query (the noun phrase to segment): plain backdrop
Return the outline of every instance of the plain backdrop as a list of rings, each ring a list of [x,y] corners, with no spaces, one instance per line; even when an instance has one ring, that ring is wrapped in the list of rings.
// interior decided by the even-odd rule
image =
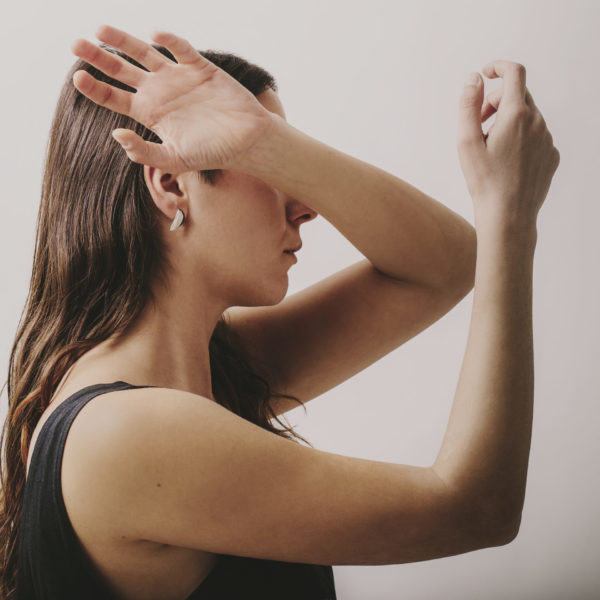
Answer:
[[[1,282],[0,342],[1,384],[6,378],[9,354],[29,285],[44,155],[52,113],[67,71],[75,59],[68,48],[76,37],[97,41],[93,34],[99,24],[110,23],[148,41],[152,29],[168,29],[188,39],[196,48],[232,51],[264,67],[276,77],[288,122],[309,135],[405,179],[473,223],[472,203],[458,161],[456,147],[458,100],[466,74],[497,58],[519,62],[527,68],[527,85],[545,119],[562,159],[538,218],[538,239],[534,265],[533,308],[535,368],[535,409],[526,498],[519,536],[509,545],[425,562],[378,566],[333,566],[339,600],[432,599],[600,599],[600,490],[597,461],[600,450],[599,312],[599,127],[597,122],[600,3],[593,1],[421,1],[415,2],[324,0],[185,1],[55,0],[48,2],[24,0],[4,7],[0,28],[3,59],[1,84],[2,128],[1,158],[2,216],[0,220]],[[300,407],[286,414],[290,423],[318,449],[357,457],[422,466],[430,465],[437,455],[447,423],[466,344],[474,292],[469,293],[451,312],[383,359],[307,405],[307,416]],[[322,216],[302,228],[304,247],[289,272],[291,294],[361,259],[362,255]],[[485,80],[486,93],[502,85],[500,80]],[[6,414],[6,389],[0,400],[2,421]]]

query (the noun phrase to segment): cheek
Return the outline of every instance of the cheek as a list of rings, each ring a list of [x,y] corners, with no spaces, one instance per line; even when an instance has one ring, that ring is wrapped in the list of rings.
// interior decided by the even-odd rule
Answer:
[[[283,252],[283,246],[285,242],[286,224],[285,218],[280,214],[275,203],[262,201],[249,200],[243,208],[232,215],[230,224],[231,228],[227,237],[244,252],[261,254],[265,252],[271,254],[279,249]]]
[[[255,212],[250,216],[246,213],[237,213],[225,222],[214,225],[209,234],[199,241],[201,248],[199,253],[201,261],[211,263],[221,270],[237,277],[244,275],[244,271],[249,269],[253,271],[257,268],[262,269],[266,262],[274,260],[277,256],[278,250],[283,251],[281,236],[273,235],[275,231],[264,224],[268,217]]]
[[[267,232],[272,231],[285,230],[285,208],[279,199],[276,190],[259,179],[246,175],[242,175],[242,180],[238,182],[239,186],[236,191],[232,205],[234,213],[233,219],[237,213],[239,219],[249,227]]]
[[[283,252],[284,245],[289,237],[284,205],[279,199],[275,190],[257,178],[235,172],[228,172],[227,186],[218,197],[211,201],[205,214],[206,222],[202,229],[207,251],[211,249],[219,253],[224,260],[234,260],[239,263],[263,262],[270,257],[275,257],[278,252]]]

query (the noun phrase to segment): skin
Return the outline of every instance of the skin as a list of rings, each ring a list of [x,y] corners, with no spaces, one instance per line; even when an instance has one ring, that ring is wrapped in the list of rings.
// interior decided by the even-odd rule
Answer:
[[[131,160],[145,166],[146,179],[152,197],[166,217],[163,232],[174,268],[167,290],[157,290],[158,310],[147,309],[123,341],[110,340],[88,355],[103,359],[106,369],[99,371],[88,361],[85,376],[68,385],[73,391],[89,382],[114,379],[192,392],[210,398],[208,347],[211,330],[226,307],[237,306],[228,312],[231,324],[257,358],[279,379],[273,385],[307,401],[345,380],[420,331],[455,304],[472,286],[476,233],[470,224],[451,210],[397,177],[312,139],[287,123],[281,102],[271,89],[256,97],[227,74],[204,59],[186,41],[167,33],[154,33],[154,41],[169,48],[178,61],[174,63],[146,43],[110,26],[101,26],[96,34],[99,40],[118,48],[148,68],[146,72],[82,39],[73,42],[73,54],[137,90],[135,95],[100,82],[83,70],[75,72],[72,83],[93,102],[129,116],[156,132],[163,144],[146,143],[131,130],[119,129],[111,132]],[[299,246],[299,223],[318,214],[334,225],[367,258],[281,302],[287,289],[287,270],[292,259],[282,249]],[[223,169],[226,179],[216,188],[202,185],[194,172],[202,169]],[[181,230],[167,231],[179,205],[187,216]],[[343,305],[343,320],[329,317]],[[292,407],[278,401],[277,413]],[[297,327],[309,315],[310,327]]]
[[[149,144],[127,129],[114,130],[113,135],[132,161],[155,167],[144,167],[151,195],[170,223],[180,202],[184,206],[200,187],[191,170],[219,168],[227,170],[226,186],[203,194],[202,222],[197,225],[194,203],[190,203],[187,226],[198,228],[210,223],[191,241],[186,230],[167,234],[175,269],[168,291],[161,289],[158,316],[143,315],[131,334],[150,347],[161,340],[155,355],[139,366],[140,373],[160,374],[163,387],[176,387],[207,396],[208,374],[207,341],[223,307],[245,304],[272,306],[236,317],[236,331],[243,332],[258,357],[279,377],[278,385],[306,400],[315,397],[357,372],[431,323],[472,288],[476,241],[474,229],[443,206],[400,179],[320,143],[287,124],[277,95],[270,91],[260,100],[200,55],[188,42],[168,32],[154,32],[154,41],[169,48],[178,62],[170,61],[146,43],[110,26],[101,26],[96,35],[101,41],[114,45],[146,67],[146,72],[82,39],[72,45],[74,54],[138,90],[135,95],[100,82],[84,71],[75,72],[73,82],[82,93],[103,106],[132,117],[158,133],[164,144]],[[482,109],[483,91],[479,74],[475,86],[465,86],[459,109],[459,156],[474,203],[476,221],[482,228],[515,223],[530,230],[550,180],[547,165],[556,168],[559,156],[526,87],[524,67],[498,61],[483,68],[487,77],[506,77],[505,96],[491,94]],[[248,262],[263,265],[265,238],[254,238],[241,215],[215,216],[210,198],[224,189],[237,190],[244,181],[257,193],[293,199],[320,212],[368,258],[276,306],[286,292],[272,287],[273,279],[247,270]],[[182,331],[184,348],[193,351],[185,356],[177,354],[178,343],[173,341],[176,360],[171,366],[161,355],[171,331]],[[481,121],[497,110],[497,122],[486,138],[482,135]],[[307,377],[307,359],[320,351],[319,374]],[[202,283],[192,302],[183,302],[200,271]],[[193,374],[204,364],[204,376],[195,377],[183,366],[188,356],[194,361]],[[333,306],[344,305],[344,322],[329,319]],[[242,230],[240,240],[252,240],[251,248],[232,239],[238,222]],[[309,335],[296,327],[310,315]],[[360,348],[359,356],[348,354],[347,347]],[[180,369],[180,381],[171,373],[172,368]],[[221,201],[225,208],[233,206],[228,198]],[[129,353],[134,361],[140,356],[137,350]],[[279,242],[283,243],[285,230],[279,230]],[[277,250],[278,258],[292,259]],[[362,323],[357,336],[354,325]],[[147,325],[141,334],[139,324]]]
[[[497,60],[485,75],[506,77],[506,93],[494,128],[485,145],[480,126],[483,88],[465,90],[461,99],[459,155],[476,202],[477,244],[474,306],[468,345],[447,432],[436,462],[429,468],[369,461],[301,448],[258,430],[226,411],[175,390],[166,398],[162,390],[143,390],[143,402],[157,401],[143,421],[134,402],[125,418],[135,418],[136,427],[116,434],[117,444],[105,444],[104,434],[83,426],[75,462],[94,464],[94,469],[72,469],[73,490],[89,497],[90,486],[98,490],[97,512],[109,507],[114,534],[142,540],[168,541],[180,548],[227,548],[227,552],[330,564],[386,564],[424,560],[507,543],[517,534],[522,507],[531,434],[533,366],[531,320],[531,284],[535,230],[531,224],[559,160],[540,116],[526,96],[524,70]],[[288,262],[282,251],[299,241],[290,237],[306,213],[305,201],[339,228],[367,259],[246,320],[247,339],[263,336],[259,349],[273,349],[271,364],[286,366],[282,380],[303,398],[313,398],[367,366],[439,318],[472,287],[471,253],[459,251],[472,236],[447,235],[466,230],[448,213],[402,181],[314,141],[281,123],[262,130],[264,108],[217,74],[196,85],[198,75],[190,65],[201,60],[181,39],[171,41],[183,60],[177,65],[160,66],[164,59],[115,30],[102,27],[100,34],[158,67],[148,75],[125,66],[121,80],[138,84],[138,94],[114,93],[80,73],[74,82],[96,101],[129,115],[128,102],[141,122],[158,123],[160,138],[171,141],[157,147],[139,145],[130,134],[117,133],[131,159],[157,168],[145,168],[150,193],[166,217],[163,229],[175,267],[167,290],[158,290],[158,311],[147,309],[122,343],[114,345],[101,373],[87,371],[90,383],[102,376],[195,391],[209,398],[208,343],[210,330],[225,307],[243,302],[277,304],[286,293]],[[219,159],[229,172],[222,188],[203,187],[189,172],[192,165],[211,168]],[[167,231],[178,205],[189,215],[181,231]],[[115,485],[127,505],[136,506],[135,520],[114,506]],[[460,277],[447,275],[445,256],[468,267]],[[212,89],[219,90],[227,110],[214,114]],[[406,265],[416,274],[440,270],[430,283],[411,277]],[[92,60],[97,50],[79,42],[75,49]],[[96,532],[86,496],[84,523]],[[158,118],[167,105],[178,118]],[[170,71],[174,85],[159,85]],[[222,132],[241,132],[223,142]],[[496,110],[493,97],[482,112]],[[116,59],[103,56],[108,71]],[[242,163],[226,163],[238,152]],[[512,194],[514,187],[535,193]],[[171,39],[162,34],[153,36],[159,42]],[[240,127],[229,125],[244,114]],[[171,417],[177,428],[163,427]],[[207,110],[189,109],[199,103]]]
[[[81,358],[79,368],[101,368],[111,373],[111,379],[121,379],[166,388],[189,390],[213,400],[209,356],[209,341],[220,315],[230,306],[270,306],[279,303],[286,295],[288,288],[288,270],[294,263],[293,258],[282,251],[300,245],[300,226],[318,215],[316,211],[255,177],[232,169],[223,169],[224,176],[215,187],[202,182],[195,172],[187,172],[176,176],[146,165],[144,169],[145,180],[155,204],[165,215],[161,233],[166,241],[173,268],[167,288],[155,286],[157,305],[148,304],[133,327],[118,341],[111,337]],[[277,94],[269,89],[256,97],[265,108],[285,119],[285,112]],[[169,228],[178,207],[185,212],[185,222],[172,233]]]

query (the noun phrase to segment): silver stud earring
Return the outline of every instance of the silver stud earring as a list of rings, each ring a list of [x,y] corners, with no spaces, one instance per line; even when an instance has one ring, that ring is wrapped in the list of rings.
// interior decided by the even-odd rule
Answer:
[[[182,225],[185,219],[185,215],[182,209],[178,208],[174,219],[170,227],[170,231],[172,231],[176,229]]]

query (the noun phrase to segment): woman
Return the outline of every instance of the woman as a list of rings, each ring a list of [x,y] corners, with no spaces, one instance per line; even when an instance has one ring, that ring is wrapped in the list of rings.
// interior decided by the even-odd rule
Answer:
[[[154,46],[105,25],[96,33],[103,47],[78,39],[71,49],[79,57],[61,94],[50,136],[30,297],[11,355],[1,522],[3,592],[6,598],[116,598],[139,599],[230,598],[336,598],[331,564],[380,565],[426,560],[509,543],[517,534],[524,497],[533,403],[531,287],[537,216],[560,157],[526,86],[523,66],[498,60],[484,67],[486,77],[504,77],[504,89],[489,95],[484,106],[480,76],[462,92],[459,119],[459,158],[474,204],[475,230],[456,214],[403,181],[310,138],[287,124],[274,82],[265,71],[234,56],[195,51],[186,41],[166,31],[153,34]],[[471,331],[447,432],[434,465],[426,468],[345,457],[294,443],[292,429],[274,429],[270,420],[336,386],[429,326],[463,298],[475,284]],[[321,213],[365,255],[366,259],[287,299],[287,274],[301,245],[300,225]],[[485,140],[480,124],[497,110],[497,119]]]

